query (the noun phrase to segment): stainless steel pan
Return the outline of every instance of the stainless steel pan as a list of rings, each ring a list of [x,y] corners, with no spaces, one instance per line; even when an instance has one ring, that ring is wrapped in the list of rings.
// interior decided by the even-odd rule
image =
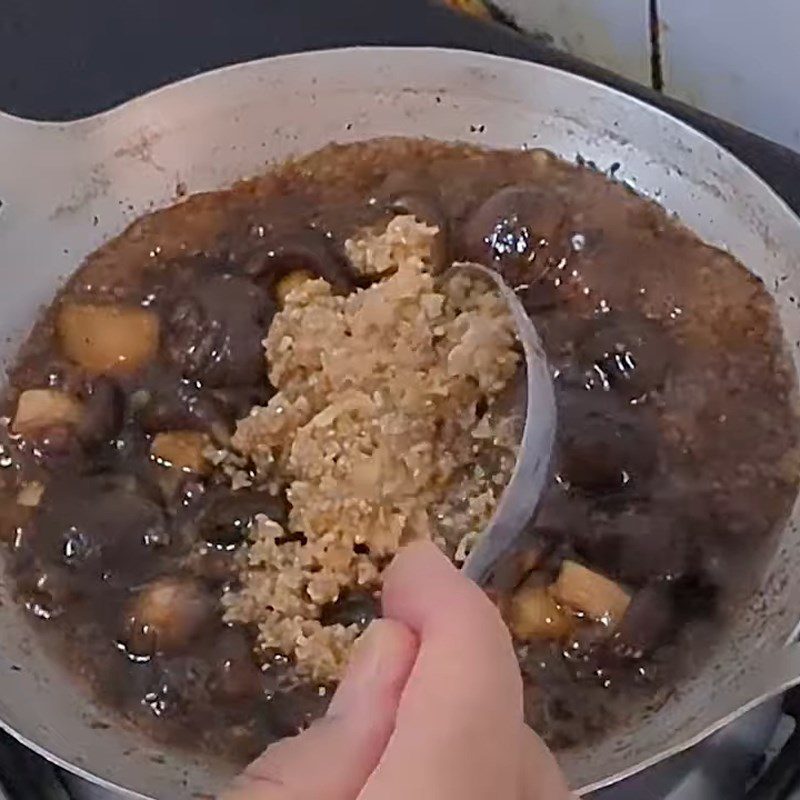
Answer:
[[[547,146],[569,160],[579,154],[602,168],[619,161],[619,177],[676,213],[704,239],[729,249],[756,273],[777,298],[793,360],[798,363],[800,335],[800,222],[758,177],[715,143],[666,114],[606,87],[544,66],[473,53],[428,49],[365,48],[282,57],[228,68],[162,89],[107,113],[68,124],[40,124],[0,115],[0,270],[0,357],[10,358],[38,309],[82,258],[140,214],[172,202],[179,182],[193,192],[222,187],[261,170],[266,162],[309,151],[333,140],[342,142],[392,134],[467,141],[497,147]],[[142,797],[180,800],[211,792],[229,777],[226,768],[170,752],[160,753],[114,721],[108,729],[96,723],[110,721],[58,667],[46,658],[3,584],[0,593],[0,722],[13,734],[69,769]],[[590,751],[570,753],[561,761],[576,789],[600,786],[632,772],[678,741],[720,688],[739,679],[740,665],[757,650],[780,647],[792,637],[800,611],[800,534],[795,507],[758,593],[704,668],[674,694],[657,714],[617,733]]]

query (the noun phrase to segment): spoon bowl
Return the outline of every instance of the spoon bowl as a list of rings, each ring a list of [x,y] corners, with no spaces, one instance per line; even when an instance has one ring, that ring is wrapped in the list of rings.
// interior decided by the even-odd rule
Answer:
[[[496,564],[515,549],[516,543],[537,511],[542,494],[550,475],[550,463],[555,435],[557,417],[554,390],[550,371],[540,338],[533,323],[516,294],[504,281],[498,273],[481,265],[469,263],[456,263],[445,273],[445,277],[457,274],[469,274],[492,282],[507,305],[516,329],[516,334],[524,352],[526,373],[526,404],[522,434],[515,467],[511,477],[502,494],[494,515],[473,546],[462,567],[463,573],[480,585],[485,585],[492,575]]]

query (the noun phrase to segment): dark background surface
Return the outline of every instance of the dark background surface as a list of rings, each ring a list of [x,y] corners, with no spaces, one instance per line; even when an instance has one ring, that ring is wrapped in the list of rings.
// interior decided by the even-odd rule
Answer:
[[[126,0],[0,0],[0,109],[21,116],[40,119],[71,119],[100,111],[163,84],[222,65],[288,52],[363,44],[434,45],[482,50],[548,63],[613,84],[665,108],[708,133],[758,171],[795,209],[800,210],[800,156],[607,73],[502,27],[457,14],[428,0]]]
[[[156,87],[215,67],[282,53],[355,45],[433,45],[486,51],[554,65],[611,84],[667,110],[703,130],[755,169],[795,208],[800,212],[800,156],[615,76],[504,28],[459,15],[425,0],[121,0],[0,0],[0,109],[26,118],[60,120],[77,118],[101,111]],[[66,795],[54,771],[0,735],[0,780],[14,799],[64,800]],[[3,163],[11,156],[0,151],[0,181]]]

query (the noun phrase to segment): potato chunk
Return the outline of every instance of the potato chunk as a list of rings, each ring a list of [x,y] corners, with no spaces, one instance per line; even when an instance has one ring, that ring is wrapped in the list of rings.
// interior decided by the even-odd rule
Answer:
[[[130,652],[139,656],[149,656],[157,652],[176,653],[185,649],[213,617],[214,607],[212,598],[200,583],[191,578],[177,577],[168,577],[159,579],[143,588],[128,606],[125,621],[125,634],[123,638]]]
[[[209,445],[210,439],[205,433],[188,430],[178,430],[156,434],[151,446],[151,455],[160,464],[187,472],[202,473],[207,472],[210,466],[203,453]]]
[[[572,631],[573,619],[559,607],[556,601],[544,586],[523,586],[512,598],[508,614],[508,623],[514,636],[521,640],[546,639],[562,639]]]
[[[25,435],[29,435],[36,431],[60,425],[75,425],[80,421],[82,413],[82,405],[76,398],[62,391],[54,389],[32,389],[22,392],[18,400],[16,411],[12,426],[13,432]]]
[[[34,508],[39,505],[45,489],[44,485],[38,481],[28,481],[22,485],[16,499],[19,505],[28,508]]]
[[[154,357],[159,344],[159,320],[154,312],[144,308],[103,305],[68,303],[60,311],[56,325],[63,350],[68,357],[93,374],[122,374],[134,372]]]
[[[617,583],[573,561],[565,560],[562,565],[560,574],[550,590],[553,596],[558,602],[584,614],[613,628],[623,617],[631,599],[629,594]]]

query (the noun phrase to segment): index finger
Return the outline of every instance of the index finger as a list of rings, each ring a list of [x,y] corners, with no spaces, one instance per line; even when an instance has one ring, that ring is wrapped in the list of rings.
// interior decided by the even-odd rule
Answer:
[[[420,649],[399,705],[395,730],[379,766],[369,780],[362,797],[383,800],[457,798],[515,797],[519,789],[520,742],[519,731],[523,721],[521,677],[510,636],[495,607],[477,586],[460,574],[433,545],[419,542],[401,551],[387,572],[383,592],[384,615],[402,622],[419,635]]]

